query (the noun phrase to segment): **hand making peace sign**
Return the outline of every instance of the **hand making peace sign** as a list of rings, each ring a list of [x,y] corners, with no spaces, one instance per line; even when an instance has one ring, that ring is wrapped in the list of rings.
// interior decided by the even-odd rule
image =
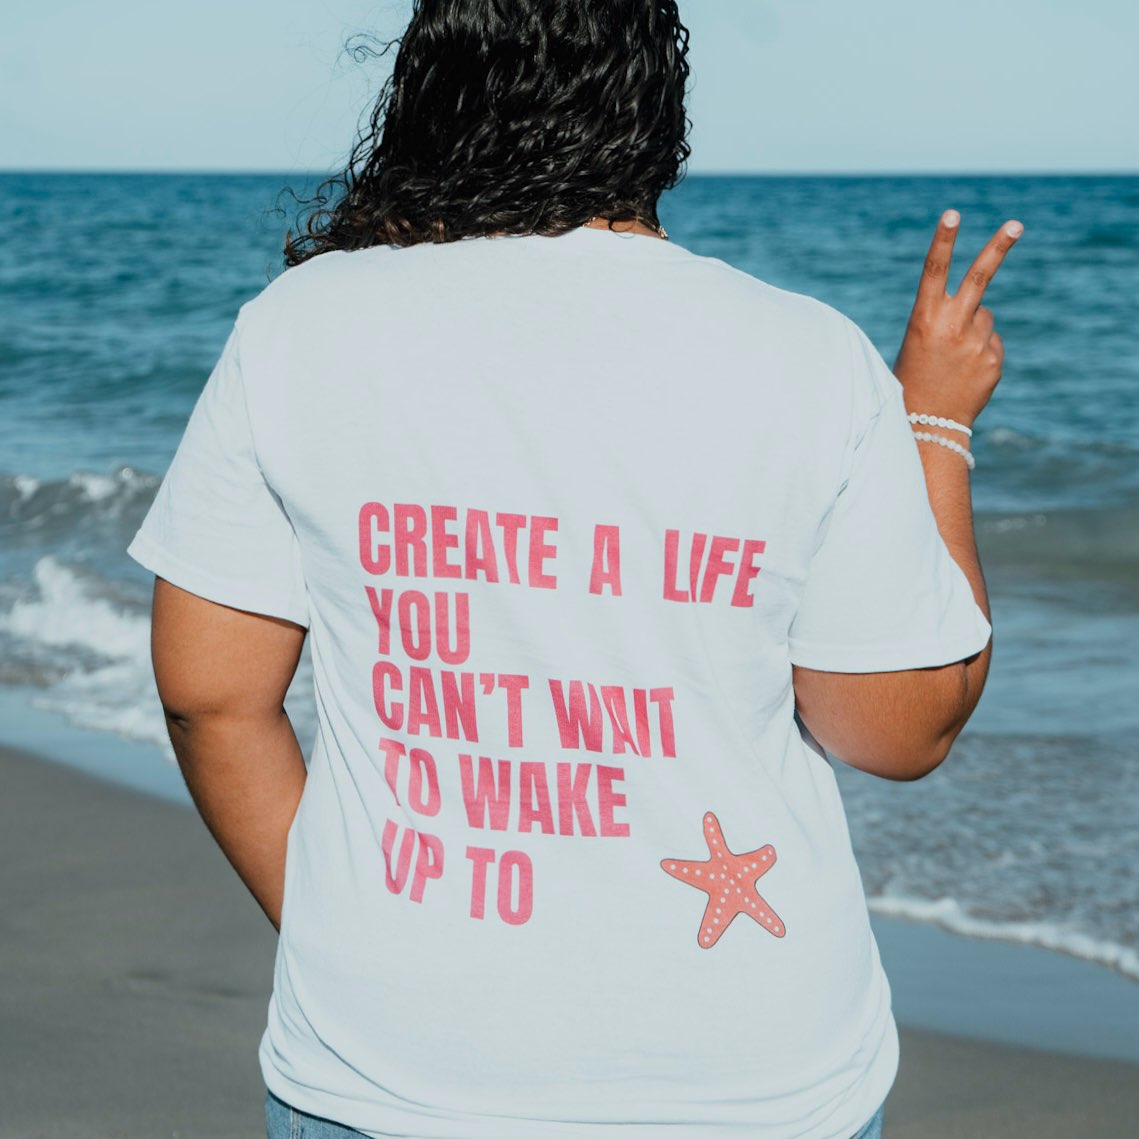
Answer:
[[[955,295],[948,295],[947,283],[961,215],[951,209],[942,216],[928,252],[916,299],[893,372],[902,383],[907,410],[948,417],[970,426],[988,402],[1000,379],[1003,362],[1003,343],[993,328],[993,312],[981,305],[984,292],[1025,227],[1018,221],[1007,221],[978,254]]]

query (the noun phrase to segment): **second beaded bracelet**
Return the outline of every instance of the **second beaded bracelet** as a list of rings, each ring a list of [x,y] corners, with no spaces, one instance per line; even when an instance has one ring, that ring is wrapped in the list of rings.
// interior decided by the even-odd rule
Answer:
[[[968,449],[955,441],[945,436],[925,431],[915,430],[914,434],[917,439],[936,443],[961,455],[964,459],[970,472],[975,468],[975,458]]]

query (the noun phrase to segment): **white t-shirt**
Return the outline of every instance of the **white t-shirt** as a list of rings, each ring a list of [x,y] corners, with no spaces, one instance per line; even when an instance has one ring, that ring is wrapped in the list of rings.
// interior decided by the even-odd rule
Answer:
[[[831,762],[796,720],[791,664],[853,673],[953,663],[982,649],[992,630],[937,531],[899,384],[860,329],[834,309],[658,239],[583,228],[561,237],[523,236],[325,254],[284,273],[243,308],[129,555],[179,587],[228,606],[287,619],[309,628],[319,726],[302,801],[289,833],[282,927],[260,1064],[268,1088],[295,1107],[377,1136],[429,1139],[625,1138],[847,1139],[873,1114],[895,1081],[899,1042]]]

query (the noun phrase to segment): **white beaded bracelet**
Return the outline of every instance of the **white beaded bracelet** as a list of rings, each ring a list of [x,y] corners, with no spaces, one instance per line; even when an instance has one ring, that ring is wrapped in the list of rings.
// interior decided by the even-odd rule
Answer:
[[[907,417],[911,423],[929,424],[959,431],[970,437],[973,433],[971,428],[947,417],[937,416],[924,413],[916,413],[910,412]]]
[[[937,443],[961,455],[964,459],[971,472],[975,467],[975,458],[967,448],[945,436],[923,431],[913,431],[916,439]]]

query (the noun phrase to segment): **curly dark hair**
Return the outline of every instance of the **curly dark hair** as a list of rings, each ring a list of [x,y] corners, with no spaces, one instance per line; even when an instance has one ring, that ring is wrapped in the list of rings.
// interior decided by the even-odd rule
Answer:
[[[324,252],[388,244],[403,246],[494,234],[562,234],[596,217],[658,226],[657,199],[681,180],[690,153],[685,98],[689,73],[687,33],[674,0],[415,0],[412,18],[399,44],[394,68],[348,158],[346,170],[323,181],[296,222],[299,234],[286,234],[284,261],[290,267]]]

